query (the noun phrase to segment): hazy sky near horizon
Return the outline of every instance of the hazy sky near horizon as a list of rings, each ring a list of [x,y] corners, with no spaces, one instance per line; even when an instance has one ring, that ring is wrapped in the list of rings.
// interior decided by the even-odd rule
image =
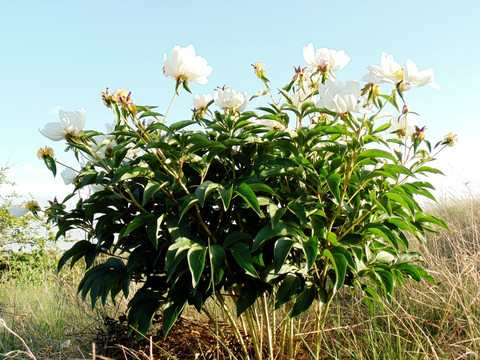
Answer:
[[[174,90],[174,82],[162,75],[163,55],[169,56],[174,46],[193,44],[198,54],[206,59],[213,70],[206,85],[191,84],[192,95],[185,92],[176,100],[168,122],[190,118],[193,94],[212,93],[216,87],[225,85],[252,95],[263,87],[250,66],[259,60],[264,64],[273,88],[283,87],[293,77],[293,66],[306,65],[302,53],[303,47],[313,41],[315,48],[325,47],[345,51],[351,58],[350,63],[336,75],[338,80],[361,80],[369,64],[379,65],[382,52],[390,53],[402,65],[410,57],[420,70],[433,68],[440,91],[427,86],[410,90],[405,95],[410,109],[420,114],[417,121],[427,128],[427,136],[434,144],[449,132],[457,134],[460,141],[456,146],[442,153],[436,165],[448,176],[432,180],[448,196],[471,189],[480,190],[480,174],[478,157],[480,122],[478,106],[480,99],[480,25],[477,17],[480,12],[480,3],[474,0],[458,1],[310,1],[236,1],[232,2],[183,0],[171,1],[66,1],[0,0],[0,92],[1,148],[0,167],[9,167],[7,177],[17,183],[17,192],[32,195],[43,203],[57,195],[61,198],[66,192],[60,175],[55,180],[36,156],[37,149],[47,145],[53,147],[58,158],[70,161],[72,157],[64,157],[64,142],[51,142],[37,131],[47,123],[58,120],[57,109],[72,110],[82,108],[86,110],[87,129],[105,130],[104,125],[113,119],[111,111],[104,107],[99,94],[106,89],[128,88],[137,104],[158,105],[160,113],[166,111]],[[263,104],[257,99],[248,105],[250,110]]]

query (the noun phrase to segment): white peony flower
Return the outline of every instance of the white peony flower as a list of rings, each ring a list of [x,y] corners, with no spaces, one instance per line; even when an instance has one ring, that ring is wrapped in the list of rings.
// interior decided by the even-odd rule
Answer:
[[[66,168],[62,171],[61,175],[65,184],[66,185],[73,184],[77,176],[77,172],[73,170],[70,168]]]
[[[187,81],[195,82],[199,84],[207,84],[207,77],[212,71],[212,67],[208,66],[205,59],[196,55],[193,45],[189,45],[186,47],[175,46],[172,52],[170,59],[166,59],[168,55],[164,54],[164,68],[163,66],[164,75],[174,79],[178,82],[189,82]]]
[[[207,94],[205,95],[195,95],[193,102],[194,104],[195,109],[206,109],[208,105],[213,99],[211,94]]]
[[[248,103],[248,96],[246,92],[239,93],[234,90],[224,86],[223,88],[218,88],[214,90],[214,98],[215,104],[226,111],[241,112],[245,109]]]
[[[370,73],[363,77],[363,80],[369,82],[376,84],[383,83],[401,84],[401,90],[408,90],[412,86],[422,86],[428,84],[437,89],[438,85],[434,83],[434,74],[432,69],[429,69],[419,72],[415,64],[412,60],[408,59],[405,67],[401,67],[398,63],[394,61],[393,56],[382,52],[381,67],[374,65],[368,65],[367,68]]]
[[[73,135],[77,134],[83,130],[85,123],[85,113],[84,109],[80,109],[73,112],[60,110],[59,112],[60,122],[55,122],[49,123],[45,125],[44,129],[39,129],[40,133],[51,140],[55,141],[59,141],[66,138],[69,135]]]
[[[316,106],[320,108],[325,108],[333,112],[340,114],[357,111],[359,110],[359,103],[358,101],[361,95],[361,87],[359,81],[351,81],[334,83],[333,81],[327,80],[324,85],[320,83],[318,91],[319,91],[318,97],[319,99]]]
[[[418,123],[415,117],[411,113],[407,113],[391,119],[390,124],[389,133],[397,132],[399,139],[404,137],[409,138],[415,133],[415,127],[418,127]]]
[[[315,53],[314,48],[312,42],[303,48],[303,53],[305,61],[309,64],[320,70],[322,73],[337,71],[343,68],[347,65],[351,58],[342,50],[338,51],[325,48],[317,49]]]

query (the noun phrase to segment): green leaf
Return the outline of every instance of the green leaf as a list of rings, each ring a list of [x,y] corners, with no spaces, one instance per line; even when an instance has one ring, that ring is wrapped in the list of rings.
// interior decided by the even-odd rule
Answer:
[[[181,129],[187,126],[191,125],[196,124],[196,122],[192,120],[185,120],[177,122],[176,122],[172,124],[169,126],[171,130],[176,131]]]
[[[234,231],[229,233],[228,233],[225,238],[224,245],[223,245],[225,249],[227,249],[233,244],[238,241],[245,240],[248,242],[253,238],[250,234],[240,231]]]
[[[414,209],[412,205],[407,201],[405,197],[399,194],[390,192],[385,194],[386,197],[401,205],[404,208],[409,211],[412,216],[414,212]]]
[[[261,90],[259,91],[252,96],[249,101],[253,100],[254,98],[262,96],[268,94],[268,91],[266,90]]]
[[[315,287],[313,286],[305,286],[305,287],[302,292],[298,295],[293,306],[292,310],[290,314],[290,317],[295,317],[308,310],[312,304],[315,299]]]
[[[337,201],[337,203],[340,203],[341,199],[340,190],[339,186],[341,181],[341,177],[338,173],[333,173],[326,177],[326,178],[328,186],[330,190],[334,196]]]
[[[282,305],[293,299],[298,294],[302,291],[304,286],[304,282],[302,278],[296,275],[288,274],[284,279],[282,283],[277,291],[275,298],[275,309],[279,309]]]
[[[401,264],[396,265],[395,264],[394,269],[398,270],[405,274],[409,275],[411,278],[417,282],[421,282],[421,276],[417,268],[409,264],[405,263],[401,263]]]
[[[424,213],[418,212],[416,213],[415,214],[415,221],[420,223],[423,224],[434,224],[443,228],[447,230],[449,230],[448,226],[443,220],[433,216]]]
[[[286,210],[285,208],[280,208],[275,204],[274,203],[270,203],[268,207],[268,211],[271,219],[271,225],[272,229],[276,226],[284,214],[285,214]]]
[[[287,206],[287,208],[301,221],[299,222],[303,225],[307,223],[307,216],[305,208],[302,204],[298,203],[292,203]]]
[[[381,224],[375,223],[369,223],[364,226],[364,231],[377,235],[381,237],[385,240],[397,251],[398,251],[398,242],[396,237],[392,232],[392,231],[385,226]]]
[[[179,210],[180,218],[179,216],[179,221],[180,221],[189,209],[198,203],[198,199],[196,198],[195,194],[191,194],[187,196],[186,197],[181,206]]]
[[[136,166],[126,166],[119,169],[108,183],[107,186],[129,179],[140,177],[149,178],[155,177],[153,171],[149,168],[140,167]]]
[[[57,270],[59,272],[68,260],[72,259],[70,266],[73,267],[74,264],[84,256],[88,254],[95,254],[96,245],[86,240],[81,240],[76,242],[72,247],[63,254],[58,263]]]
[[[241,183],[240,185],[236,186],[235,191],[238,195],[242,197],[249,206],[260,216],[262,216],[258,200],[255,194],[252,190],[249,185],[245,183]]]
[[[164,309],[163,313],[163,317],[162,321],[164,337],[166,337],[167,336],[169,331],[183,310],[187,302],[187,299],[176,302],[172,302],[168,307]]]
[[[56,163],[55,159],[49,156],[47,156],[43,158],[45,164],[48,170],[49,169],[51,171],[54,177],[56,176]]]
[[[346,260],[348,265],[351,269],[355,269],[355,263],[350,252],[345,248],[340,246],[336,246],[329,249],[331,253],[335,255],[337,253],[342,254]]]
[[[150,222],[156,222],[158,215],[154,213],[143,213],[133,218],[131,222],[123,227],[119,234],[119,238],[125,237],[126,236],[136,229]]]
[[[269,225],[264,226],[257,234],[254,239],[252,248],[252,252],[257,251],[263,244],[266,241],[276,237],[282,237],[293,234],[293,232],[289,226],[280,221],[277,225],[273,228]]]
[[[145,188],[144,194],[143,195],[142,206],[144,206],[155,194],[170,183],[167,181],[161,183],[154,180],[149,180]]]
[[[302,247],[305,254],[307,260],[306,265],[306,271],[310,270],[314,263],[317,257],[318,253],[318,239],[315,235],[311,237],[307,238],[302,241]]]
[[[385,290],[387,294],[391,295],[393,294],[394,282],[393,275],[389,271],[381,269],[376,269],[375,272],[376,276],[381,282],[382,286]]]
[[[209,253],[212,269],[212,277],[215,285],[217,285],[222,279],[225,267],[226,254],[224,248],[218,244],[214,244],[209,247]]]
[[[231,200],[233,195],[233,188],[234,188],[233,184],[226,190],[222,187],[219,186],[217,190],[218,190],[219,193],[222,200],[223,206],[224,206],[224,210],[227,211],[230,205]]]
[[[289,252],[290,252],[291,247],[296,243],[292,240],[288,238],[281,238],[276,241],[274,249],[274,262],[275,274],[279,274],[278,273],[284,264]]]
[[[323,256],[327,257],[330,261],[335,272],[335,281],[333,287],[334,292],[338,291],[342,286],[344,282],[347,268],[347,261],[342,253],[333,253],[326,249],[323,252]]]
[[[187,258],[189,267],[192,277],[192,285],[194,289],[196,287],[201,277],[205,264],[206,250],[208,249],[198,244],[188,250]]]
[[[205,202],[205,200],[210,192],[218,188],[219,185],[208,180],[199,185],[195,191],[195,195],[196,195],[200,206],[203,207]]]
[[[441,171],[435,168],[427,166],[423,166],[413,171],[416,173],[420,173],[429,172],[431,173],[444,175],[445,174]]]
[[[390,153],[386,151],[377,149],[368,149],[363,151],[362,151],[357,158],[357,162],[358,162],[364,159],[375,158],[385,158],[393,161],[396,162],[396,160],[394,156]]]
[[[165,217],[165,214],[161,214],[163,215],[160,215],[156,221],[157,222],[149,222],[147,225],[147,233],[148,237],[156,249],[158,249],[158,234]]]
[[[168,248],[165,260],[165,270],[167,270],[167,281],[169,281],[175,272],[178,266],[187,255],[187,250],[196,245],[196,243],[189,239],[185,237],[181,237],[176,239],[175,243],[174,243]]]
[[[242,268],[249,274],[254,277],[259,277],[253,265],[253,261],[250,250],[247,244],[240,242],[235,242],[230,248],[231,253],[238,265]]]

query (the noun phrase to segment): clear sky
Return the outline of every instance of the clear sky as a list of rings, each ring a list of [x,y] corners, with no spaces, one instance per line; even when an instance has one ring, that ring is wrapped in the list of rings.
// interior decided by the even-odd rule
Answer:
[[[116,0],[52,1],[0,0],[0,119],[3,125],[0,135],[0,166],[9,166],[8,177],[18,183],[17,192],[31,194],[42,202],[65,193],[61,176],[55,181],[35,155],[38,149],[47,145],[53,147],[58,158],[65,159],[63,142],[53,143],[38,132],[46,123],[58,120],[57,110],[85,109],[87,118],[86,129],[104,130],[104,124],[113,120],[112,112],[104,106],[99,95],[107,86],[111,89],[128,88],[137,104],[158,105],[160,112],[165,112],[173,93],[174,81],[163,76],[162,71],[164,52],[169,56],[174,46],[193,44],[199,54],[214,68],[207,85],[190,84],[193,94],[213,93],[215,87],[226,85],[238,91],[247,91],[250,96],[263,87],[255,76],[251,65],[258,60],[266,65],[266,73],[273,87],[283,87],[293,77],[293,66],[304,65],[302,47],[313,41],[315,48],[325,47],[345,51],[351,58],[350,63],[336,75],[339,80],[362,79],[368,64],[379,65],[382,52],[390,53],[402,65],[410,57],[420,69],[433,68],[440,91],[428,86],[407,91],[406,98],[410,109],[420,114],[419,123],[427,128],[427,135],[433,144],[449,132],[458,134],[459,143],[441,155],[437,165],[447,174],[446,178],[433,180],[448,195],[466,191],[465,182],[473,189],[480,189],[479,151],[480,113],[476,107],[480,104],[480,27],[479,22],[480,4],[477,0],[347,1],[192,1],[132,1]],[[169,122],[190,118],[193,95],[181,91],[181,97],[175,101]],[[256,99],[249,106],[250,111],[262,103]]]

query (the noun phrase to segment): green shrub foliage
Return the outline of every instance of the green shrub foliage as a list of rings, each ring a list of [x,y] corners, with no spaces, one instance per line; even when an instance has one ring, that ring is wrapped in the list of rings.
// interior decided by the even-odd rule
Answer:
[[[277,309],[288,304],[291,316],[297,316],[314,305],[326,310],[341,287],[354,287],[371,299],[393,296],[394,287],[409,279],[434,281],[421,266],[419,254],[411,251],[409,241],[414,238],[422,240],[426,232],[445,225],[443,221],[424,212],[418,199],[434,197],[424,175],[441,172],[428,165],[435,153],[453,142],[452,134],[432,147],[419,126],[412,133],[397,124],[414,116],[404,105],[405,81],[399,81],[387,95],[378,94],[378,85],[365,83],[353,109],[340,113],[321,105],[332,72],[319,67],[309,77],[299,68],[290,84],[272,95],[264,70],[257,64],[254,69],[267,88],[253,96],[268,100],[252,112],[236,106],[214,108],[213,100],[194,110],[191,119],[167,124],[154,107],[136,105],[127,91],[103,92],[103,100],[116,116],[115,128],[107,134],[91,131],[66,133],[68,149],[75,152],[82,165],[74,180],[75,189],[66,200],[79,194],[74,208],[66,209],[63,203],[56,203],[48,210],[50,219],[58,225],[58,238],[73,229],[84,229],[87,239],[76,242],[61,258],[58,269],[84,259],[87,269],[78,287],[83,297],[89,296],[93,305],[119,295],[130,296],[127,321],[141,333],[147,332],[155,312],[162,310],[165,335],[188,303],[200,311],[207,300],[221,293],[232,297],[240,315],[266,292]],[[188,92],[188,79],[178,77],[175,91],[177,95],[182,84]],[[393,120],[385,120],[382,113],[387,108],[398,113]],[[142,284],[134,294],[129,294],[132,282]],[[52,168],[51,156],[47,154],[48,166]],[[229,89],[216,89],[218,96]]]

